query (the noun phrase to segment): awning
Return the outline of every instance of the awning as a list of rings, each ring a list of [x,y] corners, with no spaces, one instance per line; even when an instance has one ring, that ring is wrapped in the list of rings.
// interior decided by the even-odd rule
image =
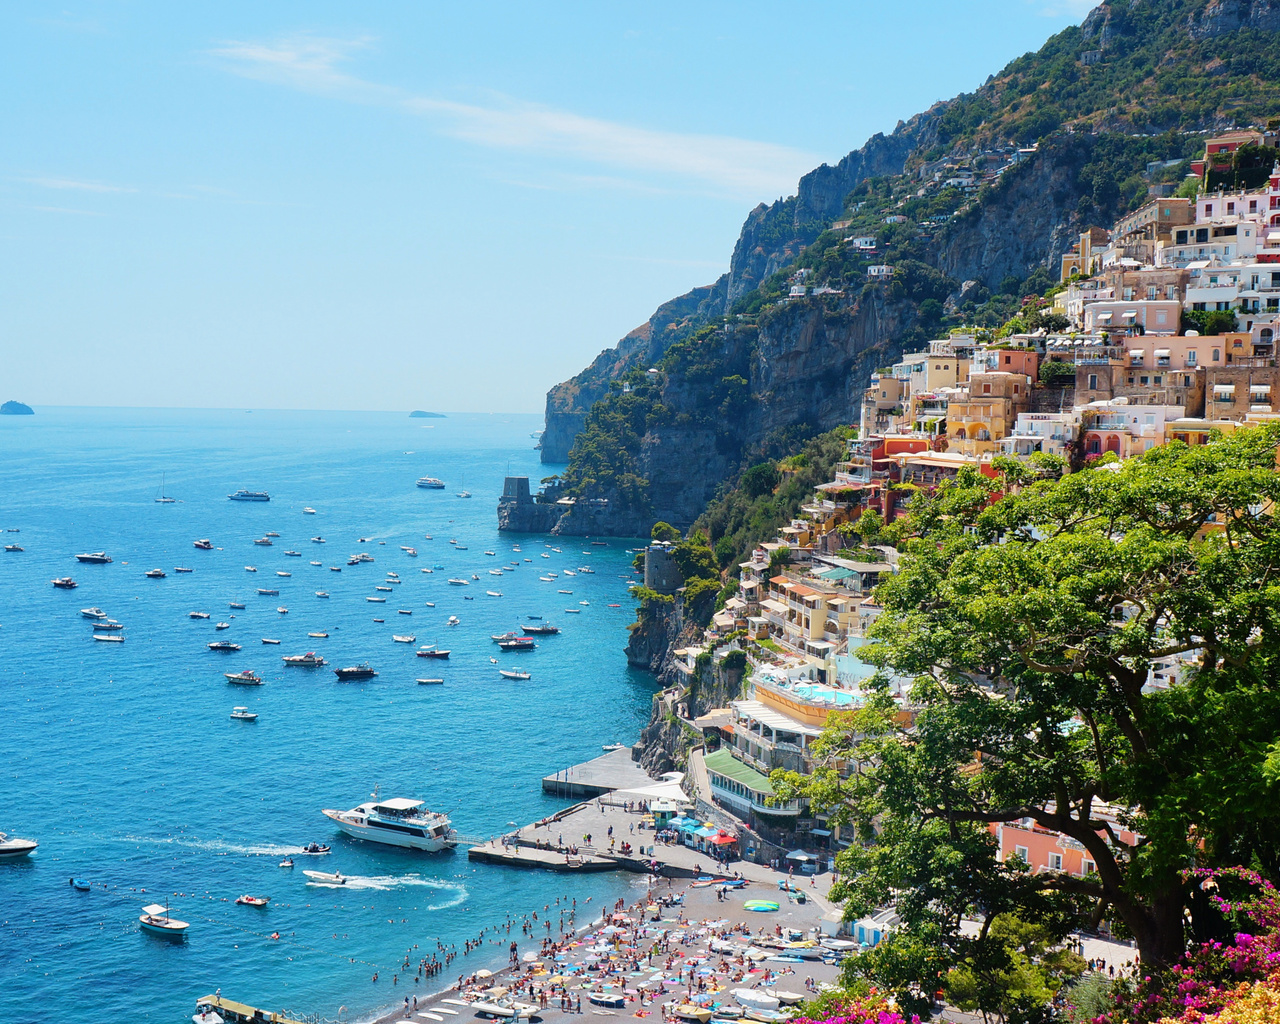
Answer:
[[[816,857],[802,850],[794,850],[787,854],[785,859],[789,860],[804,861],[817,861]]]
[[[1153,352],[1156,358],[1169,358],[1172,352],[1168,349],[1157,349]]]
[[[713,845],[723,846],[732,844],[737,842],[736,837],[721,833],[715,836],[711,841]]]
[[[810,830],[810,834],[825,837],[830,837],[832,833],[828,830],[824,829],[816,828]]]
[[[1130,310],[1123,313],[1122,318],[1127,319],[1136,319],[1137,315],[1137,311]]]
[[[779,614],[785,614],[788,610],[787,606],[781,602],[773,599],[764,599],[759,602],[761,607]]]
[[[1095,316],[1095,319],[1101,321],[1110,321],[1114,314],[1110,311],[1106,311],[1100,313]]]
[[[1250,393],[1257,394],[1269,395],[1271,390],[1270,385],[1251,384],[1250,387]]]
[[[1235,384],[1214,384],[1214,394],[1233,394],[1235,390]]]
[[[837,567],[816,573],[817,576],[828,581],[837,581],[847,579],[855,575],[854,571],[843,567]]]
[[[1141,359],[1144,355],[1144,349],[1131,349],[1127,351],[1131,358],[1135,358]]]

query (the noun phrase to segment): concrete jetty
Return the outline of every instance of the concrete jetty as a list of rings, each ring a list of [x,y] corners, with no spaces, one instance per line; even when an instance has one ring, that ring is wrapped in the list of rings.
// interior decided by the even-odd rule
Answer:
[[[652,787],[655,783],[631,757],[631,748],[623,747],[586,762],[546,776],[542,780],[542,790],[549,794],[579,799],[595,797],[615,791]]]

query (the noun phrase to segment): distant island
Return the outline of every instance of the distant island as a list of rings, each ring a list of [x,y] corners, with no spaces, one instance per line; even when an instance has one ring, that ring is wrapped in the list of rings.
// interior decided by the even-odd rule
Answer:
[[[6,401],[0,407],[0,415],[34,415],[34,410],[29,406],[23,403],[16,401]]]
[[[415,410],[409,414],[411,418],[446,418],[445,414],[418,410]]]

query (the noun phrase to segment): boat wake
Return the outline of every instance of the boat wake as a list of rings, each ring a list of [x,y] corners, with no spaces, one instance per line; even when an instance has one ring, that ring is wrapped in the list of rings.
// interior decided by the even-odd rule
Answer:
[[[420,887],[435,889],[450,894],[443,902],[429,905],[426,909],[433,910],[449,909],[462,903],[469,895],[468,890],[462,886],[415,874],[400,876],[361,876],[344,874],[342,884],[309,878],[306,885],[336,889],[357,889],[387,891],[399,888]]]
[[[305,855],[307,848],[303,845],[292,845],[267,843],[259,844],[238,844],[215,840],[201,840],[182,837],[161,837],[127,835],[119,837],[122,841],[160,845],[171,845],[184,847],[227,855],[234,854],[252,856],[286,856]]]

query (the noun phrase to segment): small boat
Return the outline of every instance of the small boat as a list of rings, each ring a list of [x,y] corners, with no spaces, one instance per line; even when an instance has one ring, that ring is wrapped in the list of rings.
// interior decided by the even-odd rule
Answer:
[[[157,569],[153,569],[144,573],[145,577],[153,579],[161,579],[166,578],[166,574],[163,570]]]
[[[293,859],[291,857],[287,857],[287,858],[279,863],[279,868],[291,868],[295,866]]]
[[[589,601],[584,599],[579,601],[579,604],[585,606],[589,606]]]
[[[425,606],[428,607],[434,608],[436,603],[432,602],[424,602]]]
[[[161,487],[156,497],[153,499],[154,503],[168,504],[175,503],[177,499],[170,496],[166,496],[164,493],[165,488],[164,483],[164,474],[162,471],[162,482]]]
[[[309,564],[313,566],[320,567],[323,563],[317,560],[312,560]]]
[[[179,566],[174,568],[174,573],[184,574],[188,574],[194,571],[191,567],[185,567]]]
[[[412,615],[412,609],[398,609],[396,614],[405,615]]]
[[[238,602],[229,602],[229,608],[237,610],[243,610],[246,608],[246,604]]]
[[[311,638],[328,638],[329,634],[324,631],[316,631],[314,632],[309,632],[308,635]]]
[[[531,678],[531,674],[527,671],[522,671],[499,669],[500,675],[505,678],[515,680],[527,680]]]
[[[256,566],[248,566],[248,565],[244,567],[246,572],[252,572],[256,573],[258,571]]]
[[[366,601],[372,603],[385,603],[387,599],[383,597],[369,596],[371,597],[366,597]]]
[[[522,625],[521,629],[525,635],[554,635],[560,633],[560,628],[547,623],[539,625]]]
[[[607,542],[593,541],[591,543],[592,546],[600,546],[605,547],[609,546]]]
[[[472,580],[478,581],[480,578],[478,574],[472,574],[471,579]]]
[[[280,614],[288,614],[288,608],[284,606],[278,606],[276,610]]]
[[[366,662],[359,665],[335,669],[334,671],[339,681],[358,681],[372,678],[377,676],[377,672]]]
[[[123,643],[125,638],[122,636],[115,634],[95,634],[93,636],[93,640],[101,642]]]
[[[621,606],[620,604],[612,603],[607,605],[607,607],[614,608],[620,608]]]
[[[330,571],[341,572],[342,570],[340,566],[329,566]]]
[[[445,483],[437,478],[426,476],[416,480],[416,486],[420,488],[429,489],[445,489]]]
[[[62,577],[51,580],[52,584],[55,588],[69,590],[74,589],[79,585],[70,577]]]
[[[486,591],[487,596],[496,597],[501,597],[504,595],[498,591]]]
[[[625,999],[624,995],[604,992],[596,993],[589,993],[589,1001],[594,1005],[611,1008],[625,1008]],[[709,1010],[707,1020],[711,1016]]]
[[[750,1009],[777,1010],[780,1004],[777,998],[759,990],[742,988],[732,990],[733,997],[741,1005]]]
[[[442,659],[447,659],[451,653],[450,650],[442,650],[435,648],[428,649],[424,648],[418,650],[415,654],[419,657]]]
[[[415,681],[419,685],[444,685],[444,678],[420,678]]]
[[[316,510],[309,506],[303,507],[303,514],[314,515],[316,514]]]
[[[15,544],[9,544],[4,547],[5,552],[23,552],[24,548],[19,545]]]
[[[212,543],[210,539],[199,539],[193,542],[193,546],[198,549],[205,550],[213,550],[214,545]]]
[[[78,891],[86,892],[91,891],[92,886],[89,881],[82,879],[71,878],[68,883]]]
[[[530,650],[536,648],[536,644],[530,637],[519,637],[512,639],[501,640],[497,642],[499,647],[505,651],[511,651]]]
[[[418,555],[417,549],[412,547],[408,547],[403,549],[408,556],[413,557],[417,557]]]
[[[543,582],[554,582],[554,577],[546,576],[540,576],[539,580]]]
[[[279,577],[286,578],[291,577],[291,572],[287,571],[276,571],[276,575]]]
[[[319,884],[342,885],[348,880],[339,873],[341,872],[329,873],[307,870],[302,873],[311,881]]]
[[[502,577],[504,574],[501,569],[492,569],[487,571],[491,575]]]
[[[81,609],[81,613],[82,617],[93,620],[104,619],[107,617],[107,613],[98,607],[94,606],[89,608]]]
[[[272,540],[268,537],[264,537],[254,540],[253,544],[257,546],[273,546]]]
[[[324,658],[312,652],[306,652],[305,654],[288,656],[284,656],[282,659],[286,666],[305,667],[320,667],[327,663]]]
[[[279,538],[280,534],[275,531],[266,531],[264,535],[265,537],[274,538]]]
[[[389,586],[385,586],[377,585],[374,590],[381,592],[392,592],[393,588]]]
[[[393,635],[393,642],[411,644],[416,642],[416,637],[412,635]]]
[[[574,571],[565,569],[567,570],[563,570],[563,575],[570,576],[576,576],[576,573]]]
[[[228,499],[236,501],[269,501],[270,499],[268,492],[255,492],[244,489],[240,489],[235,493],[228,495]]]
[[[279,590],[271,588],[258,588],[257,593],[261,596],[279,596]]]
[[[263,638],[261,642],[266,645],[279,645],[281,640],[268,638]]]
[[[99,620],[93,624],[93,629],[97,631],[116,631],[124,629],[124,625],[116,620]]]
[[[452,626],[456,626],[460,624],[460,619],[454,615],[450,615],[445,625]]]
[[[321,544],[326,543],[325,539],[321,536],[315,536],[310,539],[312,543]]]
[[[613,743],[611,744],[602,744],[602,751],[607,753],[623,749],[624,745],[620,743]],[[693,883],[696,885],[700,883]]]
[[[236,673],[224,673],[224,677],[231,683],[243,685],[263,685],[264,680],[251,669]]]
[[[512,631],[503,634],[493,635],[490,637],[495,643],[499,643],[503,641],[519,638],[520,634]]]
[[[673,1015],[679,1019],[700,1024],[706,1024],[714,1014],[710,1008],[702,1007],[692,1004],[681,1004],[673,1009]]]
[[[571,595],[574,591],[562,589],[557,592],[561,594]]]
[[[89,564],[109,564],[114,560],[110,557],[100,550],[100,552],[79,554],[75,556],[78,562]]]
[[[326,855],[331,851],[331,846],[311,842],[298,853],[305,855]]]
[[[287,550],[283,553],[288,557],[301,557],[301,553],[297,551],[293,550]]]
[[[450,585],[461,586],[468,586],[470,581],[460,578],[451,578],[447,581]]]
[[[582,609],[564,609],[565,613],[572,614],[579,614]]]
[[[318,598],[326,599],[330,597],[329,593],[325,591],[321,590],[315,592],[315,596]]]
[[[595,570],[584,566],[580,566],[577,571],[581,574],[594,574]]]
[[[263,897],[247,895],[243,895],[234,900],[237,905],[245,905],[257,907],[267,907],[270,897]]]
[[[207,644],[208,649],[212,651],[227,652],[236,652],[241,650],[241,645],[226,641],[218,641]]]
[[[145,906],[139,920],[142,929],[151,933],[174,939],[183,938],[190,924],[175,919],[170,916],[167,904],[163,906],[156,904]]]
[[[233,708],[230,714],[231,719],[243,721],[254,721],[258,718],[258,714],[249,711],[248,707],[238,706]]]
[[[0,861],[9,860],[15,860],[26,856],[38,848],[38,843],[33,840],[22,839],[0,832]]]
[[[459,498],[471,498],[473,494],[465,489],[465,474],[462,477],[462,489],[455,495]]]

